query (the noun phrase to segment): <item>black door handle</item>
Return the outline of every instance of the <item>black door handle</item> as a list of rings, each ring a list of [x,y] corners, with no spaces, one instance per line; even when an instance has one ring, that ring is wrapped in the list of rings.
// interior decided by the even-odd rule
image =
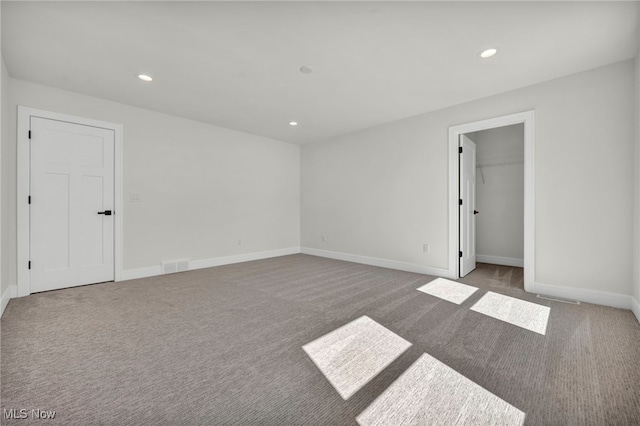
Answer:
[[[112,215],[113,214],[111,210],[106,210],[102,212],[98,212],[98,214],[102,214],[106,216]]]
[[[474,215],[480,213],[476,210],[474,210]]]

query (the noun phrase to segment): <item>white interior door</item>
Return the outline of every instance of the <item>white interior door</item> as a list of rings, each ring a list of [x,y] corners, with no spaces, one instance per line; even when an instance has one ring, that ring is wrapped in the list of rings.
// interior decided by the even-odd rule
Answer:
[[[30,124],[31,135],[30,144],[30,254],[31,292],[36,292],[114,280],[114,223],[113,214],[114,200],[114,131],[95,127],[36,117],[31,117]]]
[[[476,195],[476,144],[464,135],[460,135],[460,145],[461,151],[459,157],[460,182],[459,193],[460,198],[459,213],[459,224],[460,228],[459,233],[460,237],[459,246],[460,253],[459,270],[460,277],[465,276],[476,268],[476,223],[475,219]]]

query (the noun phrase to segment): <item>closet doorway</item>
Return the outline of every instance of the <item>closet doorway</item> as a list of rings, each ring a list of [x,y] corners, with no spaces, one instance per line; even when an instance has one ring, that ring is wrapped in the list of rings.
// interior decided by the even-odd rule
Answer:
[[[453,127],[449,129],[450,171],[450,276],[455,279],[465,276],[476,268],[476,262],[524,268],[524,287],[526,291],[533,291],[534,275],[534,241],[533,227],[534,223],[533,158],[533,111]]]
[[[472,163],[466,167],[460,167],[461,181],[461,199],[469,199],[469,205],[462,207],[460,226],[461,240],[467,242],[467,247],[461,246],[461,251],[473,252],[476,262],[524,268],[524,125],[520,123],[461,135],[463,145],[475,147],[468,157],[464,151],[460,162],[465,163],[464,158]],[[460,277],[464,276],[476,267],[470,268],[469,256],[464,256],[461,261],[460,270]]]

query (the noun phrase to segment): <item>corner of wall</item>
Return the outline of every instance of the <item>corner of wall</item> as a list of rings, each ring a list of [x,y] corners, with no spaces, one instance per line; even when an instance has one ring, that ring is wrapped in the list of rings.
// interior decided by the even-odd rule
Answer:
[[[635,184],[634,191],[634,203],[633,226],[634,237],[633,258],[633,286],[632,293],[634,304],[633,311],[640,322],[640,306],[637,305],[640,300],[640,4],[638,4],[638,34],[639,38],[638,42],[639,48],[636,54],[635,63],[635,131],[635,147],[634,180]]]
[[[13,199],[15,192],[11,190],[12,182],[15,182],[14,169],[10,154],[15,147],[15,140],[11,127],[11,123],[15,116],[10,107],[10,101],[12,86],[12,80],[3,57],[0,51],[0,177],[0,287],[0,316],[11,298],[17,297],[17,281],[15,277],[14,257],[15,249],[12,249],[12,238],[15,228],[10,225],[10,220],[15,203]]]
[[[18,297],[17,296],[17,286],[15,285],[11,285],[4,291],[0,297],[0,316],[1,318],[3,314],[10,300],[10,299]]]
[[[8,100],[8,92],[9,74],[0,48],[0,241],[4,241],[3,235],[6,230],[3,221],[6,215],[7,203],[7,198],[9,197],[4,188],[5,184],[3,175],[6,173],[2,164],[5,160],[2,153],[5,149],[4,145],[9,143],[9,138],[8,125],[9,121]],[[8,287],[5,270],[5,259],[3,247],[4,244],[0,244],[0,294],[2,294],[0,317],[8,301],[5,297],[6,290]]]

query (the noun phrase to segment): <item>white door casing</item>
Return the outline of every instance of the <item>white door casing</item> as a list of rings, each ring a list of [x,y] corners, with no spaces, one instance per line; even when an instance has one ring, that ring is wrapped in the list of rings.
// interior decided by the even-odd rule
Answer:
[[[528,292],[535,292],[535,179],[535,112],[530,110],[449,127],[448,145],[449,171],[449,251],[448,274],[450,278],[455,279],[459,278],[459,182],[460,178],[459,165],[459,136],[463,134],[515,124],[524,124],[524,168],[525,172],[524,183],[524,289]]]
[[[463,277],[472,271],[476,268],[476,222],[475,218],[476,196],[476,144],[463,134],[460,137],[460,145],[461,151],[459,155],[460,184],[459,191],[459,195],[461,202],[459,206],[459,224],[460,228],[459,235],[459,249],[460,253],[459,276]]]
[[[30,293],[99,282],[119,280],[122,274],[122,249],[121,186],[121,151],[122,129],[121,125],[18,106],[18,189],[17,224],[18,296],[26,296]],[[112,215],[100,214],[108,210],[112,211]]]

